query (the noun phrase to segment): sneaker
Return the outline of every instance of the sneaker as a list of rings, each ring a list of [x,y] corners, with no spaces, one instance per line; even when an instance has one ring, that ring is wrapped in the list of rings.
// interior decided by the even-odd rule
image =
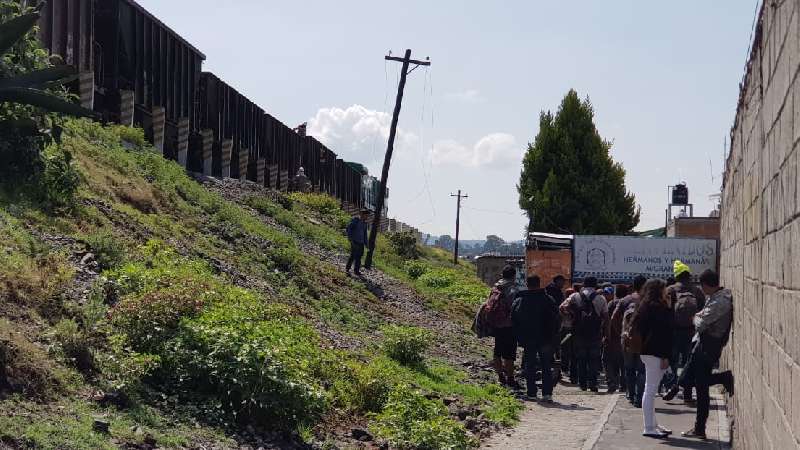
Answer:
[[[532,401],[536,401],[538,400],[537,395],[536,393],[528,393],[525,397],[526,400]]]
[[[653,438],[660,439],[664,439],[670,436],[666,433],[665,433],[660,430],[657,429],[653,431],[646,431],[642,433],[643,436]]]
[[[668,435],[672,435],[673,433],[673,431],[667,428],[663,427],[659,425],[658,427],[657,425],[657,429],[663,433],[667,434]]]
[[[730,372],[728,378],[727,376],[725,381],[726,381],[723,385],[727,393],[732,397],[734,396],[734,381],[733,376]]]
[[[553,400],[551,395],[544,395],[542,399],[544,403],[553,403]]]
[[[677,386],[673,386],[665,395],[664,393],[663,400],[666,401],[670,401],[674,399],[677,395],[679,392],[679,387]]]
[[[682,436],[688,438],[695,438],[699,439],[704,440],[707,438],[705,432],[703,431],[696,431],[694,428],[692,429],[681,433]]]

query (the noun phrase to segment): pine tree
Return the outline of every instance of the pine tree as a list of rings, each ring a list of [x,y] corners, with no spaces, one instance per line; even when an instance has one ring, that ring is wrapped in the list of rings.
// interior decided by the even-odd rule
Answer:
[[[614,162],[609,153],[612,144],[600,137],[593,121],[594,111],[589,99],[581,101],[576,91],[569,90],[555,116],[550,111],[540,113],[540,132],[528,149],[523,161],[523,167],[518,187],[520,207],[529,215],[529,231],[577,234],[623,234],[631,232],[640,220],[640,209],[636,204],[634,196],[625,189],[625,171],[621,164]]]

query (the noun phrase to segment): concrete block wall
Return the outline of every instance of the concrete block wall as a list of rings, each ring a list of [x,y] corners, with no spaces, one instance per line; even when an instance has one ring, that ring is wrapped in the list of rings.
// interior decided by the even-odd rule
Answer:
[[[798,166],[800,162],[800,78],[800,0],[768,1],[762,7],[741,92],[724,179],[721,219],[721,272],[723,284],[734,292],[734,325],[731,341],[721,363],[735,371],[736,395],[728,401],[734,421],[733,442],[738,449],[787,449],[800,447],[800,272],[800,214]]]

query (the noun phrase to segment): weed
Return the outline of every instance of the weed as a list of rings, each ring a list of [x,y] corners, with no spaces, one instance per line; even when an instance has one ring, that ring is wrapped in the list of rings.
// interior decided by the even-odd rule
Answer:
[[[53,332],[54,338],[59,344],[64,354],[81,373],[88,374],[95,370],[95,362],[93,352],[88,338],[80,329],[77,323],[71,319],[63,319],[55,325]]]
[[[429,331],[416,327],[390,325],[382,328],[384,338],[382,344],[383,351],[391,358],[403,364],[411,366],[416,365],[420,365],[424,363],[424,352],[429,348],[432,335]]]
[[[104,230],[88,235],[85,239],[86,243],[93,253],[98,264],[101,270],[106,270],[114,268],[118,266],[123,262],[126,250],[123,244],[109,230]]]
[[[425,263],[421,261],[407,261],[403,266],[406,273],[412,280],[417,280],[429,270],[429,266]]]
[[[395,233],[390,235],[389,238],[392,248],[396,254],[405,259],[413,260],[417,259],[422,255],[418,245],[416,236],[410,232],[404,232],[402,233]]]
[[[4,319],[0,319],[0,391],[8,389],[13,392],[20,392],[30,398],[46,399],[59,392],[63,391],[64,384],[53,371],[49,359],[45,353],[32,343],[9,322]]]
[[[383,440],[393,447],[401,449],[423,449],[427,450],[450,449],[465,449],[477,446],[477,441],[469,435],[463,425],[449,417],[445,406],[439,401],[430,400],[407,386],[399,386],[391,392],[384,410],[375,416],[375,420],[370,424],[370,428],[378,438]]]

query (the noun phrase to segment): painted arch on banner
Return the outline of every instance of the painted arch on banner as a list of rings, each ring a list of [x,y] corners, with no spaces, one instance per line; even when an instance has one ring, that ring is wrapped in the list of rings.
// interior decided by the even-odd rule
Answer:
[[[601,280],[613,282],[628,282],[640,274],[653,278],[666,278],[672,275],[674,260],[680,260],[690,267],[695,278],[706,269],[717,270],[718,241],[713,239],[677,238],[654,238],[619,236],[575,236],[573,243],[573,277],[580,280],[593,275]]]

